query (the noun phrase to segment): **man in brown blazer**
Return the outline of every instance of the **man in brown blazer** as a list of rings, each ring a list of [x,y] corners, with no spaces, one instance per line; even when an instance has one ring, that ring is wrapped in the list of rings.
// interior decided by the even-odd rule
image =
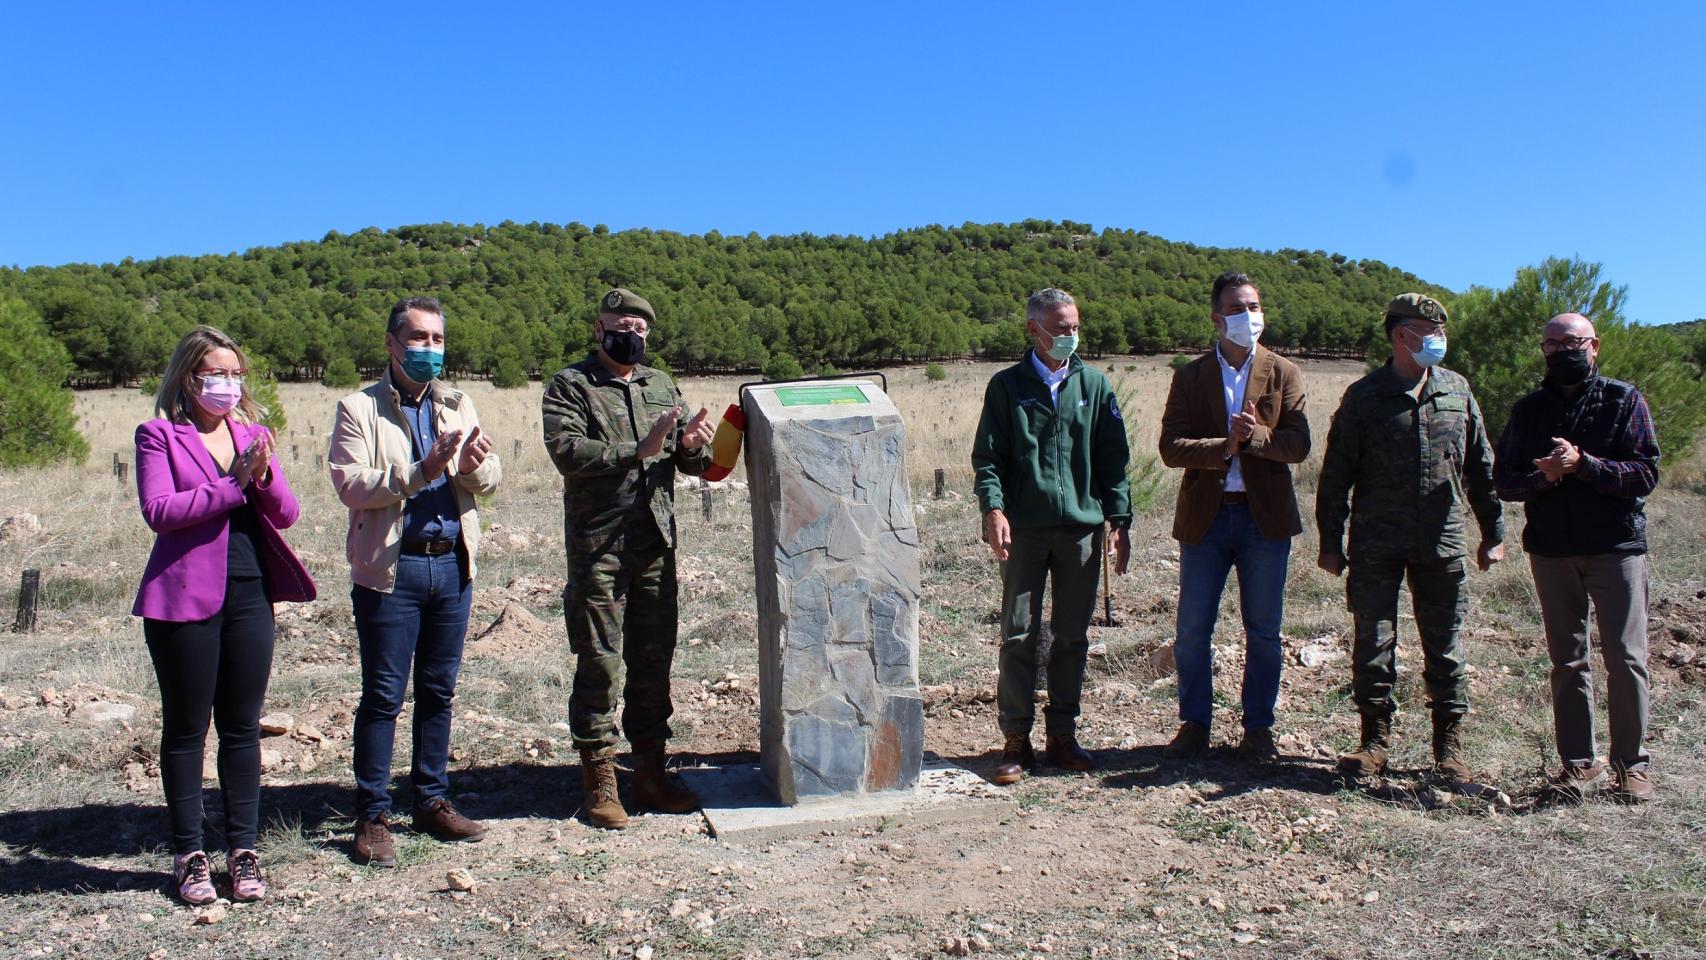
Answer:
[[[1282,666],[1281,620],[1291,538],[1303,530],[1288,465],[1305,460],[1311,445],[1302,378],[1296,364],[1257,346],[1264,323],[1259,291],[1249,276],[1229,271],[1215,281],[1211,294],[1213,322],[1220,337],[1215,349],[1175,372],[1163,416],[1159,453],[1166,466],[1185,469],[1177,500],[1173,535],[1180,543],[1180,588],[1174,645],[1181,725],[1163,756],[1182,759],[1201,755],[1209,746],[1213,707],[1211,643],[1226,577],[1236,567],[1247,647],[1241,688],[1244,734],[1238,753],[1255,764],[1278,759],[1272,729]]]

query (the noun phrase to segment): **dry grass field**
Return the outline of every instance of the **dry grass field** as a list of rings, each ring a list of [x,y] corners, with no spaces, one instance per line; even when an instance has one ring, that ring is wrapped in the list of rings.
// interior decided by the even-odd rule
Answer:
[[[464,810],[493,826],[486,842],[464,848],[405,833],[395,872],[350,863],[350,722],[359,687],[342,541],[346,516],[314,460],[323,453],[334,394],[315,385],[285,386],[284,466],[304,510],[288,535],[321,585],[316,603],[282,606],[269,710],[292,715],[291,733],[266,737],[262,854],[274,895],[210,919],[166,893],[167,832],[157,767],[158,696],[137,620],[126,615],[152,538],[138,516],[134,484],[112,478],[112,455],[132,461],[131,432],[151,403],[136,392],[82,393],[78,408],[94,452],[86,467],[0,473],[0,580],[7,599],[25,567],[44,570],[40,630],[0,636],[0,956],[519,957],[1025,957],[1697,957],[1706,937],[1706,497],[1671,474],[1649,508],[1653,543],[1652,750],[1663,802],[1636,809],[1596,800],[1577,808],[1536,802],[1551,755],[1545,657],[1525,558],[1519,549],[1491,573],[1471,575],[1466,640],[1474,668],[1469,746],[1490,790],[1473,798],[1426,787],[1427,724],[1412,633],[1403,636],[1398,774],[1367,790],[1339,782],[1331,758],[1354,741],[1342,584],[1315,569],[1312,533],[1294,542],[1286,622],[1287,662],[1278,729],[1286,762],[1275,771],[1249,771],[1230,758],[1242,648],[1231,588],[1217,637],[1217,754],[1193,766],[1162,762],[1159,749],[1175,726],[1175,686],[1166,663],[1177,583],[1169,470],[1146,483],[1153,508],[1135,523],[1133,570],[1114,585],[1116,624],[1096,626],[1081,736],[1103,765],[1088,776],[1045,771],[1013,788],[1014,808],[987,822],[840,830],[752,847],[709,838],[697,817],[643,816],[620,835],[594,831],[575,818],[581,793],[564,722],[571,665],[563,639],[560,483],[538,443],[538,386],[506,392],[469,384],[505,468],[504,487],[483,509],[488,532],[453,737],[452,783]],[[993,706],[998,578],[969,499],[969,440],[992,364],[955,364],[935,383],[918,367],[887,372],[909,428],[908,466],[920,518],[926,591],[921,634],[927,749],[987,774],[999,746]],[[718,488],[707,520],[696,488],[678,491],[683,609],[676,672],[677,746],[689,760],[753,759],[758,745],[749,507],[738,484]],[[1136,455],[1151,456],[1170,372],[1163,357],[1101,360],[1123,391]],[[1305,362],[1317,454],[1297,471],[1307,516],[1328,419],[1357,365]],[[735,379],[686,380],[687,398],[718,413],[734,396]],[[461,866],[479,881],[473,894],[449,893],[445,873]],[[947,471],[948,497],[929,497],[935,468]]]

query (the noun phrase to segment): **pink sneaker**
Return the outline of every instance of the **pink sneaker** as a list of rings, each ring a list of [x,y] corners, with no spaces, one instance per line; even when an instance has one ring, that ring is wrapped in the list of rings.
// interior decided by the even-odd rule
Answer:
[[[262,878],[257,855],[253,850],[239,849],[228,855],[227,866],[232,888],[232,899],[236,902],[251,902],[261,900],[267,894],[267,886]]]
[[[212,903],[219,898],[211,880],[211,866],[205,852],[198,850],[186,855],[175,856],[173,863],[174,879],[179,897],[186,903],[199,906]]]

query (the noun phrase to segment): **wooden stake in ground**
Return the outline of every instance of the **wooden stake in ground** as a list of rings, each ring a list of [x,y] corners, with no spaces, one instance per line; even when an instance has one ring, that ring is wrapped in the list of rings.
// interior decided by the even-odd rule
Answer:
[[[41,574],[40,569],[25,569],[22,574],[19,593],[16,618],[13,627],[13,632],[33,632],[36,628],[36,616],[40,590]]]
[[[1104,533],[1103,569],[1103,583],[1104,625],[1109,626],[1115,626],[1112,607],[1112,596],[1111,591],[1112,573],[1110,555],[1113,525],[1106,525]]]

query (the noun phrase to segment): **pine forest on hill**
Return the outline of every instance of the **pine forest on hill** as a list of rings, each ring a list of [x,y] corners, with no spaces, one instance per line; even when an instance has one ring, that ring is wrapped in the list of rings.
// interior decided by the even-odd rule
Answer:
[[[0,270],[0,289],[25,298],[71,355],[80,383],[121,384],[160,370],[179,335],[198,322],[223,328],[270,362],[281,379],[318,379],[330,363],[345,357],[369,374],[383,366],[382,332],[387,308],[398,296],[428,294],[443,300],[450,325],[447,365],[455,375],[488,375],[505,363],[538,376],[584,354],[597,298],[610,285],[628,285],[659,310],[652,352],[679,372],[818,369],[972,356],[1009,357],[1023,350],[1022,306],[1029,291],[1052,284],[1072,291],[1082,302],[1088,353],[1153,352],[1198,347],[1212,336],[1206,300],[1213,277],[1228,269],[1244,270],[1260,281],[1268,307],[1266,344],[1307,351],[1357,353],[1378,336],[1378,314],[1392,294],[1415,289],[1446,293],[1394,267],[1318,251],[1218,249],[1072,222],[1030,222],[909,229],[878,237],[689,235],[643,229],[616,232],[577,224],[426,225],[357,232],[231,254]]]

